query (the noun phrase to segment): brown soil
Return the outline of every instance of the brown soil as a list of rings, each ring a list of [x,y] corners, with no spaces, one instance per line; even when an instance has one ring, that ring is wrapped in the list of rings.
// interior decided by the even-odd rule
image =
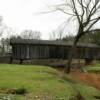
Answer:
[[[77,71],[75,72],[71,72],[72,79],[73,77],[75,80],[79,80],[84,82],[97,88],[98,89],[100,89],[100,74],[92,73],[85,72],[87,73]]]
[[[7,94],[16,94],[16,90],[14,89],[0,89],[0,93]]]

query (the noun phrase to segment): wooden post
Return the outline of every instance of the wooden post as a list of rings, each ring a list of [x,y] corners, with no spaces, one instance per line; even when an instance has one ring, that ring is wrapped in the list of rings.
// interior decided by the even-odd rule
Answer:
[[[11,58],[10,56],[10,64],[12,64],[13,60],[12,56]]]
[[[23,62],[23,59],[20,59],[19,65],[20,64],[24,63]]]

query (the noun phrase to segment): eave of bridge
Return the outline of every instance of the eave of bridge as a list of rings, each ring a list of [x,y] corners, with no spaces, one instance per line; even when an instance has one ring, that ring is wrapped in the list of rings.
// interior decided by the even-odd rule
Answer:
[[[66,46],[71,47],[73,43],[72,42],[62,41],[57,40],[53,41],[49,40],[41,40],[27,39],[11,39],[10,41],[10,45],[15,45],[17,44],[21,45],[19,44],[24,45],[38,45],[51,46]],[[92,43],[79,43],[78,42],[77,47],[85,47],[96,48],[100,48],[100,46],[96,44]]]

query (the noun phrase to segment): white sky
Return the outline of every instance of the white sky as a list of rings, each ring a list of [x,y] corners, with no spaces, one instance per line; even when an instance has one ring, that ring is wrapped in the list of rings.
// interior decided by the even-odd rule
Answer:
[[[49,35],[48,34],[54,30],[56,30],[59,25],[64,21],[66,16],[65,16],[62,14],[56,13],[58,12],[46,14],[37,14],[37,13],[45,11],[49,10],[48,9],[47,5],[51,5],[55,4],[57,0],[0,0],[0,15],[3,16],[3,21],[6,25],[10,27],[15,31],[19,33],[23,30],[26,29],[30,29],[40,31],[42,32],[42,38],[45,39],[49,39]],[[58,0],[58,4],[59,2],[60,1],[62,0]]]

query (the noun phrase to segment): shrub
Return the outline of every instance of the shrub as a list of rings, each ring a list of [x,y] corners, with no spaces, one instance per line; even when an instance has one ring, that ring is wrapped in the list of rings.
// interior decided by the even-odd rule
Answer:
[[[23,94],[27,93],[27,90],[24,88],[19,88],[17,89],[16,90],[16,94]]]

